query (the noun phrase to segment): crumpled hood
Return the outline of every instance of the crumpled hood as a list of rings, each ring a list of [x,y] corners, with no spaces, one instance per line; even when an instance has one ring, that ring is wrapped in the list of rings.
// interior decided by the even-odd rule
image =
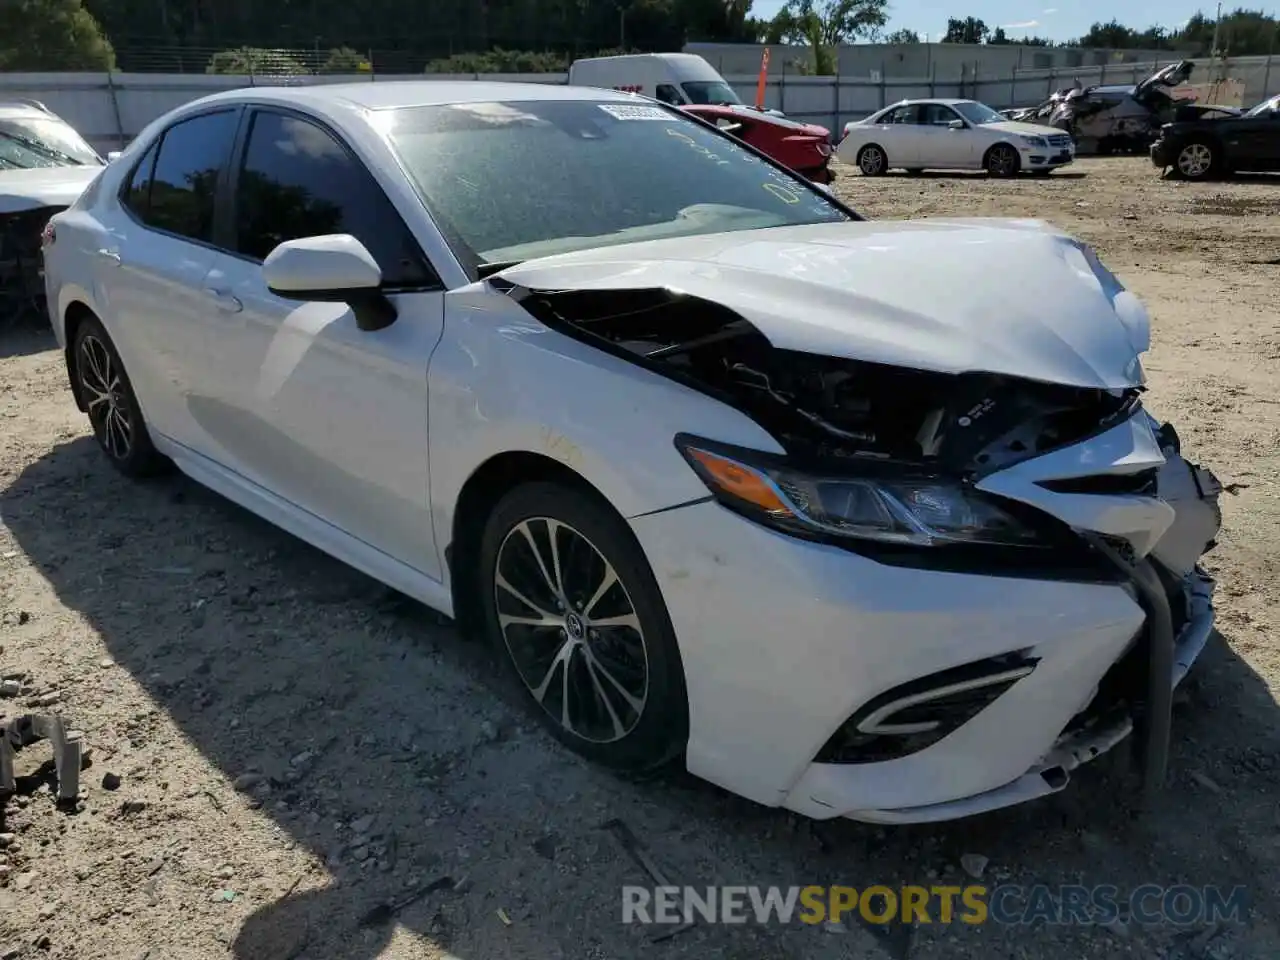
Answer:
[[[929,220],[832,223],[660,240],[587,250],[529,261],[496,275],[531,290],[613,290],[667,288],[723,304],[750,322],[777,348],[947,373],[986,372],[1086,388],[1123,389],[1143,382],[1139,357],[1150,345],[1147,312],[1083,245],[1041,221],[1002,219]]]
[[[84,165],[80,166],[51,167],[13,170],[6,169],[0,170],[0,214],[10,214],[47,206],[69,207],[105,167]]]

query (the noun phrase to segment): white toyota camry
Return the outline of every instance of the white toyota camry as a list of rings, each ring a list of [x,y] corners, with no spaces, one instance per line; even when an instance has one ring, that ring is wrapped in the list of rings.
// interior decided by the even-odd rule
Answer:
[[[856,165],[865,176],[880,176],[897,167],[914,173],[925,169],[985,170],[993,176],[1008,177],[1023,172],[1047,174],[1074,161],[1075,146],[1070,135],[1056,128],[1010,120],[984,104],[970,99],[903,100],[859,121],[847,124],[836,155],[841,162]]]
[[[615,768],[650,768],[670,761],[756,801],[816,816],[891,822],[947,820],[1059,791],[1076,768],[1139,728],[1149,782],[1159,782],[1168,751],[1171,694],[1210,634],[1212,582],[1197,565],[1219,528],[1216,481],[1181,457],[1176,433],[1141,404],[1149,319],[1142,307],[1082,244],[1039,222],[1003,220],[871,222],[743,144],[682,112],[621,93],[528,84],[387,83],[238,90],[192,102],[152,124],[45,233],[48,300],[75,396],[108,459],[130,476],[148,475],[169,464],[322,549],[489,637],[532,708],[568,747]],[[1002,277],[1017,274],[1050,296],[1011,297]]]

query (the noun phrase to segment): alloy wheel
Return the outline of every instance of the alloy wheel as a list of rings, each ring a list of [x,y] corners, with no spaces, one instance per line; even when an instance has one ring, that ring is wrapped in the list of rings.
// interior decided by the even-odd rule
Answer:
[[[622,740],[635,729],[644,711],[649,691],[649,659],[644,632],[631,597],[614,567],[586,536],[570,525],[549,517],[533,517],[516,524],[505,536],[497,552],[494,575],[495,606],[503,641],[522,681],[542,709],[567,732],[591,743],[604,744]]]
[[[998,146],[992,151],[989,163],[990,172],[999,176],[1009,176],[1016,172],[1018,160],[1016,153],[1010,148],[1006,146]]]
[[[1207,145],[1200,143],[1186,145],[1179,154],[1177,160],[1178,171],[1184,176],[1192,179],[1204,176],[1212,166],[1213,159],[1211,150]]]
[[[100,443],[110,456],[117,460],[126,460],[132,451],[134,438],[134,426],[122,379],[106,346],[96,336],[88,335],[81,338],[79,359],[77,366],[91,424]]]
[[[867,175],[877,175],[883,171],[885,160],[883,152],[877,147],[872,146],[864,149],[860,158],[859,165],[862,172]]]

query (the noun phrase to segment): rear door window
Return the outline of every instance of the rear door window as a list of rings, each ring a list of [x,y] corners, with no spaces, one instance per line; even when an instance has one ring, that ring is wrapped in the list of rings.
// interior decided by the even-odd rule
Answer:
[[[212,242],[216,194],[220,178],[224,173],[236,132],[239,111],[230,109],[201,115],[180,121],[166,130],[156,146],[144,156],[122,198],[127,208],[148,227],[200,242]]]

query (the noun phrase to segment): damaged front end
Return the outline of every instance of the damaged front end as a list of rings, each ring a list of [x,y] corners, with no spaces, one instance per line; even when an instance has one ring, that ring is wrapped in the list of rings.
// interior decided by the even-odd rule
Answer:
[[[1046,791],[1061,789],[1071,768],[1099,754],[1138,728],[1147,787],[1163,785],[1168,754],[1172,690],[1203,647],[1212,624],[1211,581],[1197,565],[1220,527],[1217,479],[1182,459],[1173,429],[1154,422],[1142,408],[1140,377],[1128,385],[1088,386],[1053,383],[1006,373],[941,371],[837,357],[777,346],[741,309],[667,287],[568,289],[532,288],[497,275],[489,281],[548,327],[711,396],[743,412],[775,438],[783,454],[745,450],[691,435],[674,438],[685,458],[724,506],[789,534],[830,544],[891,565],[978,574],[1122,584],[1147,615],[1141,632],[1052,750],[1027,777],[1042,777]],[[868,762],[857,750],[843,754],[839,730],[818,763]],[[901,749],[880,739],[870,757]]]

